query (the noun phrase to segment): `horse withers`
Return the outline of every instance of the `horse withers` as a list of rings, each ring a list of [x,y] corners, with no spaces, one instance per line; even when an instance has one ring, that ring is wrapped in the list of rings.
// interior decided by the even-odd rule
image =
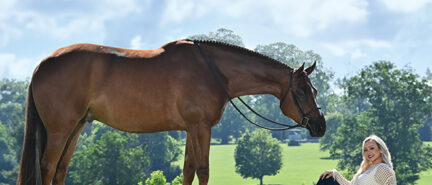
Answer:
[[[294,69],[282,63],[258,53],[240,47],[212,41],[195,41],[199,48],[190,40],[179,40],[165,44],[160,48],[148,50],[134,50],[88,44],[78,44],[58,49],[42,61],[34,71],[28,90],[26,113],[26,128],[19,173],[17,184],[45,185],[54,184],[64,184],[68,165],[76,146],[78,138],[85,124],[90,120],[98,120],[114,128],[127,132],[146,133],[174,130],[185,130],[187,134],[183,172],[185,185],[191,184],[196,172],[200,185],[207,184],[209,177],[209,153],[211,133],[211,127],[217,124],[220,120],[228,99],[226,92],[232,98],[245,95],[262,94],[271,94],[279,99],[281,111],[287,116],[310,131],[311,136],[320,137],[324,135],[326,126],[325,120],[316,103],[317,91],[308,77],[314,70],[315,63],[306,69],[302,65],[299,69]],[[220,82],[215,79],[201,52],[204,52],[213,63]]]

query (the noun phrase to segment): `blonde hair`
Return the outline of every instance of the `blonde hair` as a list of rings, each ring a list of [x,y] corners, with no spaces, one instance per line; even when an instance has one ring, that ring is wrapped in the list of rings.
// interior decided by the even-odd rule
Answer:
[[[382,139],[375,135],[368,136],[370,137],[365,138],[362,144],[362,155],[363,161],[362,161],[359,169],[355,175],[353,179],[353,180],[357,179],[358,176],[365,171],[370,167],[370,165],[364,155],[364,151],[365,143],[372,140],[376,142],[378,146],[381,151],[381,157],[384,163],[388,165],[392,170],[393,168],[393,164],[391,161],[391,156],[389,151],[385,143]]]

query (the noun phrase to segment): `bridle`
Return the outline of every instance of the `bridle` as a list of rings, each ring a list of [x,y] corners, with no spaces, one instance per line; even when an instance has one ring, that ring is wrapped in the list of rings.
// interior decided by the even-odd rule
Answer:
[[[301,124],[291,125],[277,122],[269,119],[258,113],[254,110],[248,105],[239,97],[236,98],[243,104],[252,112],[261,118],[267,121],[278,125],[283,126],[283,128],[273,128],[264,126],[256,123],[252,121],[242,112],[240,110],[234,103],[232,100],[232,98],[226,90],[223,85],[218,76],[215,68],[211,61],[210,61],[208,57],[199,45],[197,41],[193,41],[195,46],[196,45],[209,67],[213,75],[213,76],[224,93],[227,97],[230,102],[239,114],[243,116],[247,121],[256,126],[262,128],[270,130],[286,130],[298,127],[302,127],[306,128],[309,126],[309,122],[310,118],[308,116],[311,112],[317,109],[318,109],[319,111],[320,107],[317,107],[312,109],[305,113],[298,102],[293,90],[292,91],[293,77],[293,71],[290,72],[290,83],[288,91],[286,93],[281,100],[282,103],[288,94],[289,93],[291,94],[295,104],[299,112],[302,116],[302,119],[300,123]]]
[[[307,116],[311,113],[316,110],[320,111],[319,110],[322,108],[318,106],[316,107],[311,109],[305,113],[302,108],[298,102],[298,101],[293,90],[292,89],[292,85],[294,81],[293,80],[293,71],[291,71],[290,74],[290,82],[289,89],[287,93],[291,92],[292,98],[294,102],[299,113],[301,113],[302,117],[301,124],[303,127],[307,127],[309,124],[309,120],[311,119]],[[295,81],[305,80],[309,77],[305,77],[303,78]],[[284,99],[285,99],[287,95],[285,95],[281,100],[282,103]]]

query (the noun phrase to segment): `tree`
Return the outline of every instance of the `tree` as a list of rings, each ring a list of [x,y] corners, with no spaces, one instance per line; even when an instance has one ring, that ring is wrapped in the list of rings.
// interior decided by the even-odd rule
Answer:
[[[24,115],[27,87],[28,81],[21,81],[6,79],[2,79],[0,82],[0,149],[0,184],[4,183],[11,184],[15,182],[18,173],[19,161],[24,134],[24,122],[25,120]]]
[[[277,139],[273,138],[269,132],[262,129],[258,129],[251,133],[247,132],[239,139],[238,144],[235,150],[235,162],[236,172],[240,174],[244,178],[252,178],[259,179],[261,185],[263,184],[263,177],[266,175],[276,175],[282,167],[282,159],[281,148]]]
[[[326,119],[326,125],[327,123],[326,129],[326,133],[320,140],[320,150],[328,150],[333,143],[334,141],[334,137],[338,129],[343,121],[343,114],[342,114],[338,112],[335,112],[327,114]]]
[[[217,41],[226,43],[230,44],[244,47],[244,45],[241,37],[235,34],[234,35],[234,31],[227,29],[223,28],[219,28],[216,32],[211,32],[207,35],[203,34],[194,35],[189,37],[189,39],[198,40],[204,40]]]
[[[118,184],[137,184],[145,176],[144,169],[148,164],[148,156],[146,156],[144,151],[138,142],[138,135],[135,134],[121,133],[113,131],[108,131],[103,134],[100,139],[79,151],[77,151],[71,161],[69,174],[70,180],[67,184],[109,184],[113,185]]]
[[[428,80],[432,80],[432,73],[430,69],[428,67],[426,70],[426,77],[424,77]]]
[[[0,81],[0,120],[9,132],[11,137],[12,150],[15,151],[16,155],[20,156],[21,152],[21,148],[23,141],[24,136],[25,108],[25,103],[26,99],[28,82],[26,81],[19,81],[11,79],[4,79]]]
[[[161,171],[165,172],[167,180],[170,181],[172,180],[182,172],[179,166],[174,164],[182,155],[181,142],[176,140],[167,133],[169,132],[159,132],[161,133],[145,134],[140,134],[138,139],[143,149],[149,156],[149,160],[150,164],[146,169],[147,175],[151,175],[148,173],[155,171]]]
[[[14,178],[15,172],[17,165],[17,160],[15,154],[14,156],[15,153],[12,149],[10,137],[6,129],[3,125],[1,121],[0,122],[0,174],[0,184],[13,184],[15,179]]]
[[[183,178],[184,180],[183,175],[184,174],[181,174],[175,178],[171,183],[171,185],[182,185],[183,183]]]
[[[341,159],[338,163],[338,167],[353,173],[357,170],[362,159],[361,155],[362,151],[361,144],[364,138],[372,134],[375,134],[382,138],[387,144],[391,153],[397,178],[398,184],[414,184],[419,177],[420,172],[432,168],[432,147],[425,145],[421,141],[417,130],[425,121],[431,111],[431,106],[427,103],[431,98],[432,87],[428,85],[425,80],[421,80],[409,70],[397,70],[392,63],[385,61],[378,61],[366,67],[357,75],[349,78],[345,78],[341,84],[345,91],[344,98],[345,103],[351,105],[351,114],[344,114],[343,122],[337,131],[333,142],[330,147],[330,153],[332,157],[336,157]]]
[[[216,125],[212,129],[212,138],[216,138],[221,140],[221,144],[228,144],[232,138],[236,139],[240,137],[247,129],[252,130],[256,128],[247,122],[235,109],[231,104],[227,104],[222,120]],[[242,112],[247,113],[246,108],[237,100],[232,100]],[[250,104],[252,98],[251,96],[241,97],[244,101]],[[254,121],[255,117],[256,116],[248,114],[247,117]]]
[[[145,185],[167,185],[165,176],[163,175],[163,171],[158,171],[160,170],[152,172],[150,178],[147,179],[145,183]],[[167,184],[169,185],[169,183]]]
[[[419,136],[422,141],[432,141],[432,137],[431,126],[430,128],[429,124],[424,124],[422,128],[421,126],[419,129]]]

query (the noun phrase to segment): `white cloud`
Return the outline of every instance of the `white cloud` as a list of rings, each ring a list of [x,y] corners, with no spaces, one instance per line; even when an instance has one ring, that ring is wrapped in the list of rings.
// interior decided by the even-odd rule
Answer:
[[[190,17],[193,17],[195,13],[194,13],[197,8],[194,2],[192,1],[186,1],[168,0],[166,6],[165,12],[162,17],[162,24],[171,23],[169,22],[174,22],[174,23],[182,21]]]
[[[0,3],[0,20],[7,18],[11,16],[11,12],[15,9],[12,8],[15,6],[16,0],[2,0]]]
[[[82,34],[86,34],[89,32],[95,32],[101,35],[104,35],[106,30],[104,26],[107,20],[117,19],[133,13],[137,13],[141,10],[139,5],[146,6],[152,2],[149,0],[141,2],[137,0],[125,0],[121,1],[109,0],[85,1],[76,1],[77,5],[69,7],[64,7],[64,12],[41,10],[31,6],[26,6],[22,4],[18,6],[15,0],[8,0],[0,2],[0,46],[5,46],[11,37],[17,37],[16,33],[28,31],[35,33],[42,34],[44,33],[54,37],[56,39],[60,39],[64,40],[69,38],[74,35]],[[23,7],[31,7],[29,8],[21,8]]]
[[[324,43],[323,46],[329,50],[332,54],[339,57],[343,56],[347,53],[349,52],[341,46],[337,45],[338,44]]]
[[[368,4],[366,0],[301,0],[292,1],[278,0],[268,1],[254,0],[250,1],[246,0],[233,1],[229,0],[221,0],[217,1],[205,0],[169,0],[163,13],[162,20],[162,24],[177,23],[190,19],[197,19],[209,15],[220,17],[226,16],[227,20],[234,18],[239,18],[243,21],[250,21],[258,24],[271,25],[294,35],[299,36],[306,37],[314,33],[328,28],[333,25],[340,24],[351,24],[365,22],[368,15],[367,8]]]
[[[334,55],[340,57],[344,56],[349,54],[350,55],[352,59],[356,59],[360,58],[367,57],[366,53],[361,50],[366,49],[371,49],[369,50],[379,49],[387,49],[392,47],[391,43],[390,43],[386,41],[370,39],[361,39],[357,40],[349,40],[341,42],[335,43],[322,43],[322,45],[326,48]]]
[[[132,49],[147,49],[145,48],[147,44],[141,41],[141,37],[142,36],[138,35],[136,36],[131,40],[130,44]]]
[[[430,3],[432,3],[432,0],[381,0],[385,6],[389,9],[393,11],[399,12],[410,13],[417,11],[422,8],[426,5]]]
[[[354,50],[351,54],[351,58],[353,59],[357,59],[362,58],[367,56],[367,54],[363,52],[358,48]]]
[[[366,1],[346,0],[327,0],[323,1],[317,0],[307,0],[305,1],[282,1],[276,4],[269,4],[267,10],[275,24],[280,25],[285,30],[292,33],[297,36],[306,37],[316,32],[324,30],[336,24],[346,24],[361,23],[366,20],[368,3]]]
[[[32,74],[33,71],[39,62],[39,61],[35,59],[23,58],[17,58],[15,54],[7,53],[0,53],[0,79],[3,78],[11,78],[23,80],[27,77]]]

